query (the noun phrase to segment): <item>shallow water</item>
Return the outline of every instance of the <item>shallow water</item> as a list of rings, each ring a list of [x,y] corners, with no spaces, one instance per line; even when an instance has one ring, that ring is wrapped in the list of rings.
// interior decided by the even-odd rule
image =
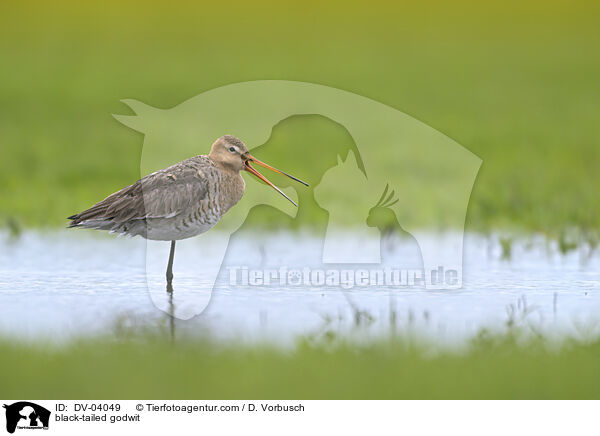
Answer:
[[[164,290],[164,265],[169,246],[164,242],[147,249],[146,240],[120,238],[81,231],[27,232],[15,241],[0,233],[0,336],[61,340],[65,338],[112,332],[119,321],[128,325],[151,327],[169,324],[168,317],[153,302],[166,310],[183,309],[196,294],[209,301],[207,308],[199,315],[187,320],[178,319],[175,325],[178,333],[210,334],[217,337],[287,341],[304,334],[319,334],[329,329],[340,332],[358,331],[369,336],[396,330],[416,332],[446,342],[468,337],[482,328],[502,328],[511,317],[517,323],[545,331],[581,335],[596,333],[600,311],[600,258],[578,249],[563,257],[549,242],[535,238],[515,244],[511,261],[500,260],[501,249],[494,239],[471,235],[465,238],[462,289],[447,290],[395,289],[383,286],[356,287],[344,290],[336,286],[271,285],[267,286],[231,285],[228,267],[222,267],[213,291],[211,280],[198,278],[205,264],[216,261],[210,247],[193,240],[178,245],[175,258],[175,291],[171,300]],[[306,234],[247,235],[240,231],[230,240],[225,264],[260,268],[311,265],[322,251],[322,239]],[[388,262],[414,266],[407,258],[414,255],[414,244],[391,242],[381,255]],[[443,247],[446,239],[431,234],[429,242]],[[146,253],[164,254],[155,258]]]

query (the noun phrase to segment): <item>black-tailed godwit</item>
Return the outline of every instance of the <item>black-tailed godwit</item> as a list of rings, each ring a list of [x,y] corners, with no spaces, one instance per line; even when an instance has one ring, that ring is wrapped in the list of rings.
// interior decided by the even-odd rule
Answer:
[[[102,230],[133,236],[139,235],[150,240],[172,241],[166,275],[168,292],[172,292],[173,262],[176,241],[192,237],[207,231],[219,222],[220,218],[243,197],[245,189],[245,183],[241,175],[242,170],[248,171],[272,187],[291,202],[296,205],[287,195],[250,165],[254,163],[286,176],[307,186],[308,184],[257,159],[249,153],[245,144],[239,139],[231,135],[224,135],[214,142],[208,155],[201,155],[190,158],[148,175],[133,184],[114,193],[85,211],[68,217],[71,221],[68,227],[78,227]]]

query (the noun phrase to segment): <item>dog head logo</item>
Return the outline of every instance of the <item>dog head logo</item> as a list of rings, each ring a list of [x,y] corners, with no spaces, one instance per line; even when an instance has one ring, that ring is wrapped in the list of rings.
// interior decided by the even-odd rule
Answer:
[[[47,429],[49,425],[50,411],[43,407],[31,402],[22,401],[7,405],[2,405],[6,410],[6,428],[9,433],[14,433],[17,428],[22,429]]]

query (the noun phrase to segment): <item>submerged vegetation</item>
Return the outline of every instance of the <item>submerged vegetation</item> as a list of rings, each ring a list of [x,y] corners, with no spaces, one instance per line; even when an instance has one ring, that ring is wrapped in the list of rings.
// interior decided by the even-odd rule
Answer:
[[[352,314],[345,320],[352,328],[345,331],[335,319],[324,319],[323,328],[299,339],[292,346],[232,341],[218,341],[193,333],[174,334],[175,323],[168,317],[157,325],[135,326],[124,319],[115,326],[114,334],[59,343],[0,339],[0,393],[5,397],[107,399],[111,398],[234,399],[244,398],[317,399],[553,399],[587,399],[600,397],[600,336],[597,328],[582,329],[574,336],[558,339],[545,336],[529,318],[536,310],[524,297],[507,307],[507,317],[504,324],[495,329],[482,329],[476,336],[462,344],[445,344],[420,337],[412,327],[418,314],[400,314],[394,304],[390,305],[387,334],[361,340],[361,334],[371,332],[376,317],[349,302]],[[35,374],[35,377],[15,377],[14,374]]]

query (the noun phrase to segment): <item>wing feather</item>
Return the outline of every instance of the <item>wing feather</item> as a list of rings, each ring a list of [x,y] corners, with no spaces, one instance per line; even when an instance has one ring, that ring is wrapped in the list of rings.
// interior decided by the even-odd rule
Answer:
[[[209,180],[212,171],[208,171],[212,165],[202,156],[197,156],[146,176],[133,184],[114,193],[90,208],[78,214],[71,216],[71,227],[77,226],[88,220],[109,220],[114,224],[124,223],[128,221],[155,218],[168,218],[176,216],[192,207],[195,203],[199,203],[207,197]],[[198,171],[201,166],[203,171]]]

